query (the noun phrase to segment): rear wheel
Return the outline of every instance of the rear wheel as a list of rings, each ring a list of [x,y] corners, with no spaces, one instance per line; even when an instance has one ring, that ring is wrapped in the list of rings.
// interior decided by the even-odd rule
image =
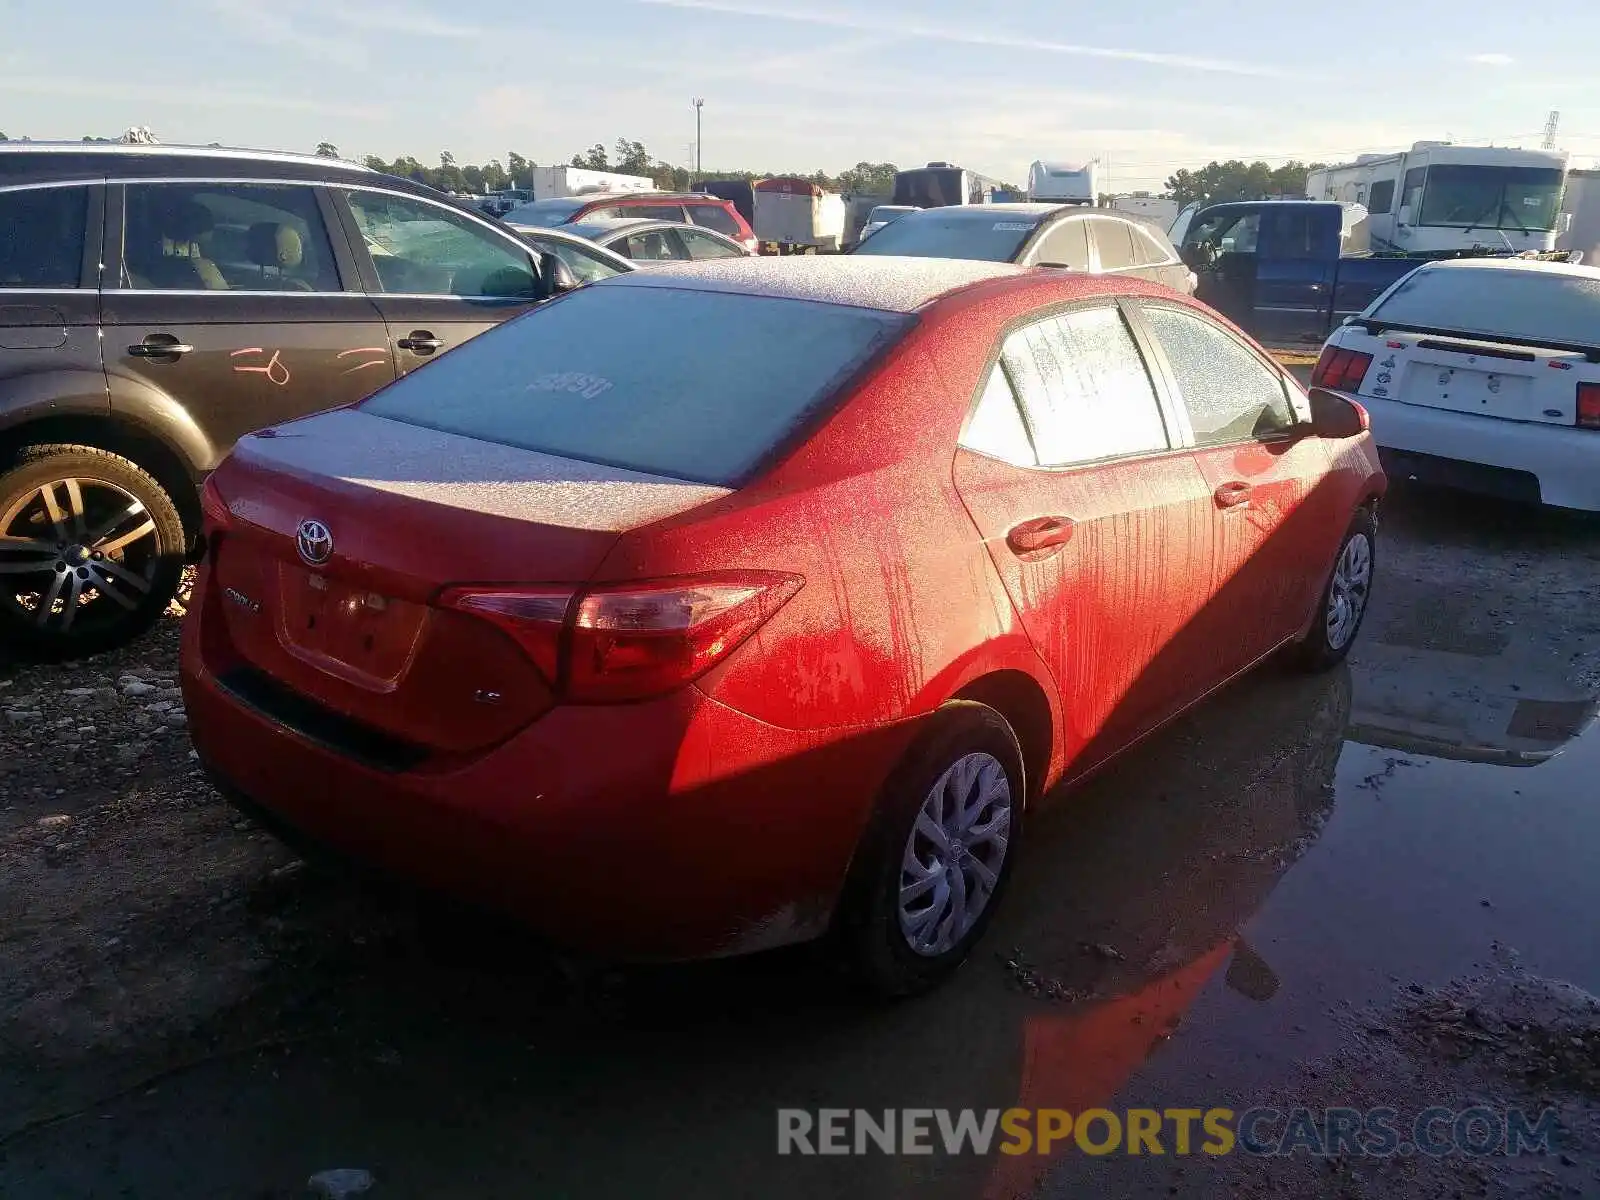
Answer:
[[[1347,656],[1364,619],[1370,599],[1375,569],[1376,520],[1370,509],[1361,509],[1341,543],[1312,628],[1306,639],[1294,648],[1293,661],[1303,669],[1313,671],[1328,670]]]
[[[97,448],[77,445],[45,445],[24,449],[0,476],[0,636],[19,653],[46,659],[74,658],[123,645],[149,628],[170,603],[180,581],[185,545],[183,525],[172,499],[155,479],[131,461]]]
[[[940,710],[889,782],[853,869],[841,912],[841,930],[850,960],[869,989],[886,997],[913,995],[931,988],[959,967],[984,932],[1009,881],[1022,821],[1024,782],[1022,755],[1014,732],[998,712],[982,704],[955,701]]]

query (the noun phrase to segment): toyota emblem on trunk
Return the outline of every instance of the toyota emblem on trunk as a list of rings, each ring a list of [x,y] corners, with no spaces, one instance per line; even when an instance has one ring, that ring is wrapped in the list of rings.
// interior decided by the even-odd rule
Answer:
[[[299,555],[307,564],[318,565],[325,563],[331,556],[333,546],[330,530],[318,520],[306,519],[299,525],[296,539]]]

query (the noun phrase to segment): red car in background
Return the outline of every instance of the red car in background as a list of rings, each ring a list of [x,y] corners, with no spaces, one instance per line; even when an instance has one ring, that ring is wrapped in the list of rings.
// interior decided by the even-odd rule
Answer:
[[[514,913],[561,942],[616,958],[732,955],[834,933],[872,987],[893,995],[927,988],[966,958],[1003,894],[1032,805],[1058,781],[1081,776],[1242,672],[1286,647],[1305,666],[1331,666],[1350,649],[1371,592],[1376,506],[1385,486],[1361,409],[1330,393],[1307,394],[1249,339],[1185,296],[1143,282],[951,260],[802,256],[667,266],[591,284],[470,343],[358,404],[245,437],[206,488],[207,546],[184,635],[183,682],[195,747],[221,789],[277,830]]]
[[[588,193],[567,197],[554,197],[533,201],[510,210],[500,219],[520,231],[535,230],[592,221],[625,219],[652,220],[699,225],[732,238],[753,254],[759,250],[759,244],[750,226],[731,201],[703,193],[627,192],[623,193]]]

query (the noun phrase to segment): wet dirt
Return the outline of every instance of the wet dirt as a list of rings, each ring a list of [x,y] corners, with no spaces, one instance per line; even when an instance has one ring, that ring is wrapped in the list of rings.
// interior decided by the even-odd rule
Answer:
[[[647,970],[577,969],[505,925],[315,873],[237,820],[194,774],[179,720],[159,706],[173,671],[174,624],[123,654],[70,669],[0,666],[0,1147],[0,1197],[301,1197],[312,1174],[340,1167],[372,1172],[372,1197],[675,1196],[1600,1196],[1600,939],[1597,935],[1600,737],[1591,723],[1600,682],[1600,523],[1428,493],[1397,495],[1384,515],[1375,603],[1349,666],[1315,679],[1266,668],[1217,696],[1039,816],[1007,904],[969,967],[937,995],[884,1009],[861,1005],[820,954],[803,949],[734,962]],[[776,1108],[1193,1107],[1463,1109],[1476,1105],[1557,1112],[1560,1126],[1547,1153],[1512,1156],[1110,1155],[778,1157]]]

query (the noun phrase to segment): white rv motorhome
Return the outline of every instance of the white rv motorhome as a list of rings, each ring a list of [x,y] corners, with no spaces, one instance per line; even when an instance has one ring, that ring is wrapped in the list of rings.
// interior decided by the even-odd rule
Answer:
[[[1086,163],[1048,162],[1040,160],[1033,163],[1029,170],[1028,185],[1028,200],[1069,204],[1095,205],[1097,197],[1097,164],[1092,161]]]
[[[1115,211],[1144,219],[1159,226],[1163,231],[1169,230],[1179,215],[1180,207],[1176,200],[1164,197],[1126,195],[1112,197],[1110,208]]]
[[[1363,155],[1352,162],[1310,172],[1305,191],[1309,199],[1362,204],[1368,209],[1371,244],[1375,250],[1433,253],[1480,248],[1515,252],[1552,250],[1565,223],[1560,210],[1567,163],[1565,152],[1496,147],[1471,147],[1423,140],[1402,153]]]

